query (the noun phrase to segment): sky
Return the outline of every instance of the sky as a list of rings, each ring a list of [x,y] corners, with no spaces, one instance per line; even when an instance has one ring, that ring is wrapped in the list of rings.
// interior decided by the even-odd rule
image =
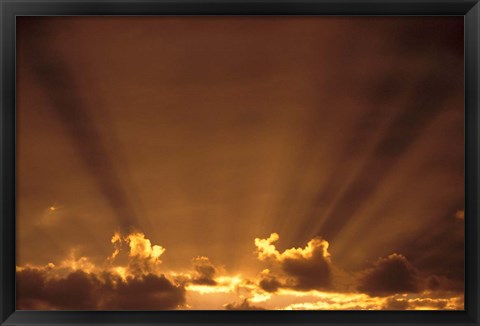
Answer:
[[[463,17],[375,17],[213,16],[159,17],[17,17],[17,172],[16,222],[17,310],[171,310],[176,309],[257,310],[411,310],[464,309],[464,152]]]

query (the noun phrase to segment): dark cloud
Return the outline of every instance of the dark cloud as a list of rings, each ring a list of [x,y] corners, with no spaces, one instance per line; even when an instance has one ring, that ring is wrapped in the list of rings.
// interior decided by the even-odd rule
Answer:
[[[465,247],[464,236],[464,220],[457,217],[458,212],[454,207],[452,210],[439,219],[438,223],[427,228],[429,229],[421,229],[411,234],[404,245],[399,248],[400,251],[409,257],[409,261],[422,271],[434,275],[442,275],[447,278],[452,282],[457,283],[459,287],[463,288],[464,278]],[[440,280],[441,285],[450,287],[453,285],[447,285],[446,282]]]
[[[252,305],[246,298],[243,302],[239,303],[231,303],[227,304],[224,306],[226,310],[264,310],[266,309],[256,306]]]
[[[385,258],[380,258],[374,265],[374,267],[364,272],[357,288],[361,292],[366,293],[372,296],[384,296],[394,294],[403,293],[418,292],[419,290],[417,271],[408,261],[404,256],[397,254],[393,254]]]
[[[269,272],[263,273],[262,274],[259,283],[260,288],[267,292],[275,293],[280,287],[282,287],[282,284],[278,278],[274,275],[268,271]]]
[[[75,310],[98,309],[98,303],[97,291],[101,288],[101,284],[96,276],[80,271],[74,271],[63,277],[59,278],[48,278],[49,270],[33,269],[28,268],[17,272],[17,309],[50,309]]]
[[[22,310],[132,310],[165,310],[174,309],[185,302],[185,288],[174,285],[162,275],[149,274],[139,278],[128,277],[124,282],[119,277],[106,272],[99,275],[82,271],[74,271],[62,276],[50,275],[51,270],[45,269],[26,268],[17,272],[17,309]]]
[[[463,280],[451,279],[444,275],[431,275],[426,278],[425,287],[428,290],[440,292],[443,291],[450,291],[459,293],[464,291],[464,284]]]
[[[294,248],[288,249],[281,253],[277,250],[274,244],[279,238],[279,234],[273,233],[266,239],[255,238],[255,243],[257,250],[256,252],[260,260],[265,260],[271,263],[276,270],[271,271],[264,271],[263,276],[278,279],[282,278],[285,286],[294,289],[304,291],[314,289],[324,290],[332,288],[330,255],[328,252],[328,242],[318,237],[310,240],[304,248]],[[276,285],[270,278],[270,283],[268,280],[263,284],[271,288]],[[274,276],[277,272],[278,276]]]
[[[170,310],[178,308],[178,306],[185,303],[185,289],[174,285],[162,275],[149,274],[140,278],[127,278],[126,282],[119,282],[115,285],[110,287],[110,291],[107,291],[107,299],[101,309],[114,310]]]
[[[213,279],[217,272],[217,268],[211,263],[208,257],[195,257],[192,261],[195,273],[191,283],[202,285],[215,285],[218,283]]]
[[[409,308],[409,304],[408,300],[404,299],[399,299],[395,298],[391,297],[393,298],[388,298],[385,303],[382,307],[381,309],[384,310],[405,310]]]
[[[64,278],[47,280],[44,284],[43,290],[46,299],[50,305],[58,309],[67,310],[77,310],[92,309],[98,306],[98,291],[101,286],[100,282],[96,276],[80,271],[76,271],[69,274]]]
[[[312,251],[312,255],[309,257],[299,257],[285,258],[282,263],[281,267],[287,276],[287,283],[289,283],[292,288],[299,290],[321,289],[323,290],[328,289],[332,286],[331,277],[331,271],[329,261],[326,260],[323,254],[323,248],[317,247]]]
[[[27,310],[35,309],[48,308],[48,300],[45,300],[44,290],[45,276],[43,272],[37,269],[28,268],[16,272],[16,301],[17,309],[29,309]]]

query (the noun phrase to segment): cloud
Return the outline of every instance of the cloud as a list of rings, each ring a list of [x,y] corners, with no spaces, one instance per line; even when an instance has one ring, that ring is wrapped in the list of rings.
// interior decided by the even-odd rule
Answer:
[[[38,309],[85,310],[90,309],[123,310],[130,309],[151,310],[174,309],[185,303],[185,289],[183,285],[175,284],[169,280],[159,271],[158,266],[161,262],[160,257],[165,252],[165,248],[155,245],[140,232],[136,232],[123,237],[117,233],[113,236],[111,241],[115,249],[112,255],[106,259],[105,264],[97,266],[86,257],[76,257],[76,253],[72,250],[69,257],[56,266],[52,263],[41,267],[33,267],[29,266],[17,268],[17,309]],[[115,261],[124,248],[123,244],[128,245],[127,260],[126,265],[114,265]]]
[[[425,285],[425,289],[432,291],[438,291],[463,292],[464,290],[464,283],[459,281],[455,279],[451,279],[443,275],[431,275],[426,278]]]
[[[129,245],[130,249],[130,257],[138,257],[152,262],[153,263],[161,262],[159,258],[165,250],[163,247],[156,245],[151,246],[151,241],[145,238],[145,234],[136,232],[138,233],[133,233],[128,235],[125,239]]]
[[[282,284],[276,276],[267,269],[266,269],[261,273],[260,278],[259,285],[261,289],[267,292],[276,292],[282,285]]]
[[[120,310],[130,309],[153,310],[175,309],[176,307],[185,303],[185,289],[172,283],[162,275],[149,274],[138,278],[129,277],[124,281],[119,276],[109,272],[95,273],[87,273],[81,270],[73,271],[62,277],[52,277],[51,270],[36,268],[25,268],[17,272],[17,309],[22,310],[28,309],[53,310]]]
[[[34,269],[28,268],[17,272],[17,286],[16,290],[17,296],[17,309],[50,309],[73,310],[98,309],[98,297],[96,294],[100,288],[100,282],[95,276],[79,270],[73,272],[62,278],[48,278],[48,270]]]
[[[415,298],[395,297],[386,298],[384,305],[379,309],[386,310],[445,310],[460,309],[463,305],[463,298],[455,296],[452,296],[439,298],[419,297]],[[429,292],[427,292],[423,294],[423,296],[432,294]]]
[[[328,242],[320,238],[315,238],[309,241],[304,248],[294,248],[288,249],[281,253],[277,250],[274,244],[279,238],[278,233],[272,233],[269,238],[265,239],[256,238],[255,241],[257,257],[261,260],[268,261],[278,266],[285,278],[285,286],[291,288],[300,290],[321,289],[328,289],[332,287],[330,254],[328,252]],[[264,286],[270,287],[276,284],[268,281],[264,281]],[[270,277],[270,281],[274,280]]]
[[[30,266],[17,267],[17,310],[143,310],[200,309],[255,310],[265,309],[254,305],[261,302],[264,307],[270,309],[344,310],[383,309],[391,310],[414,309],[458,309],[463,306],[463,293],[458,289],[458,284],[445,276],[427,275],[418,276],[419,272],[402,255],[394,254],[376,261],[372,267],[358,274],[341,271],[331,263],[327,242],[319,238],[314,238],[303,248],[290,248],[280,253],[272,243],[280,239],[276,233],[265,239],[256,239],[258,259],[272,266],[252,279],[242,274],[230,275],[221,267],[215,266],[208,257],[199,256],[192,259],[193,269],[186,273],[169,272],[165,275],[160,268],[161,258],[166,249],[161,246],[155,245],[142,233],[137,232],[124,237],[117,233],[111,239],[115,251],[101,264],[96,264],[87,257],[78,255],[76,250],[71,250],[69,256],[57,264],[50,263],[44,266]],[[205,301],[213,300],[216,304],[204,305]],[[419,292],[415,295],[405,293]]]
[[[341,292],[325,292],[314,290],[307,292],[302,292],[291,290],[280,290],[274,298],[266,303],[267,307],[276,307],[276,309],[293,310],[423,310],[452,310],[463,309],[463,295],[451,293],[440,293],[428,291],[424,291],[415,295],[409,294],[398,294],[382,297],[373,297],[363,293]]]
[[[60,262],[59,268],[55,269],[59,271],[63,269],[67,271],[73,270],[74,271],[80,270],[89,273],[95,270],[96,268],[95,264],[91,262],[89,258],[84,256],[77,257],[77,253],[75,249],[71,249],[69,255],[67,258]],[[51,267],[55,267],[55,265],[51,264]]]
[[[446,283],[455,283],[457,289],[463,291],[465,270],[465,229],[464,220],[461,219],[462,211],[457,211],[450,209],[445,213],[435,223],[427,227],[411,233],[406,239],[404,245],[399,246],[397,250],[409,258],[409,261],[421,272],[430,275],[444,276],[452,282],[440,282],[442,287],[451,287]],[[459,217],[454,217],[458,214]]]
[[[137,275],[151,273],[157,270],[159,264],[161,264],[160,256],[164,253],[166,249],[158,245],[152,245],[149,239],[146,239],[143,233],[136,232],[138,233],[133,233],[124,238],[130,248],[129,255],[130,259],[128,267],[129,270],[132,274]]]
[[[218,283],[214,279],[217,273],[217,269],[210,261],[208,257],[200,256],[192,259],[193,266],[195,271],[195,275],[193,276],[192,283],[200,285],[215,285]]]
[[[291,304],[284,308],[284,310],[369,310],[378,309],[378,305],[374,302],[362,301],[355,301],[343,303],[319,301],[315,302],[309,302],[297,303]]]
[[[418,292],[419,290],[419,286],[417,276],[417,271],[408,261],[404,256],[397,254],[392,254],[386,258],[379,258],[374,264],[373,268],[366,270],[360,278],[360,282],[357,288],[360,292],[366,293],[372,296],[384,296],[392,294]]]
[[[403,299],[396,299],[398,298],[390,297],[392,298],[387,298],[385,303],[383,304],[382,309],[385,310],[406,310],[409,308],[409,304],[408,300],[401,298]]]
[[[252,305],[247,299],[245,299],[240,303],[231,303],[227,304],[224,306],[226,310],[264,310],[266,309],[256,306]]]
[[[174,309],[181,305],[185,304],[185,288],[181,286],[175,285],[171,282],[163,275],[148,274],[140,278],[134,278],[130,277],[125,281],[108,282],[109,291],[106,291],[106,301],[101,305],[101,309],[114,310],[169,310]]]
[[[42,272],[37,269],[32,269],[28,268],[19,270],[17,268],[16,277],[16,309],[45,309],[48,305],[44,298],[44,293],[43,289],[45,281],[45,276]]]
[[[123,252],[126,245],[128,247],[127,258],[128,263],[127,266],[117,266],[113,269],[121,273],[121,277],[130,276],[139,276],[157,272],[159,270],[159,266],[162,262],[160,258],[166,250],[164,247],[157,245],[152,245],[151,241],[145,237],[144,233],[138,232],[132,232],[126,236],[122,236],[118,233],[114,234],[111,240],[114,247],[114,252],[107,259],[108,262],[113,265],[118,256]]]
[[[259,259],[262,260],[273,259],[277,260],[279,259],[281,255],[277,250],[275,246],[273,243],[279,240],[279,236],[277,233],[273,233],[266,239],[255,238],[254,242],[256,247],[257,247],[256,253]]]

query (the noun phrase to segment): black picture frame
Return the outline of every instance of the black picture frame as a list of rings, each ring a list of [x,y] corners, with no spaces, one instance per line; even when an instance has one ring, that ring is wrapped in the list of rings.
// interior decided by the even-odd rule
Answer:
[[[117,324],[163,325],[172,324],[207,324],[212,325],[235,324],[253,325],[296,324],[321,324],[325,325],[346,324],[413,325],[433,324],[438,325],[479,325],[479,243],[478,204],[480,200],[478,188],[479,182],[479,118],[480,4],[475,0],[368,0],[272,0],[234,0],[230,1],[206,0],[151,0],[147,1],[121,0],[94,1],[90,0],[0,0],[1,22],[1,152],[0,169],[2,185],[0,200],[1,214],[1,231],[0,252],[1,256],[0,325]],[[15,17],[25,15],[214,15],[462,15],[465,20],[465,218],[465,311],[459,311],[241,311],[166,311],[162,312],[142,311],[15,311],[15,84]]]

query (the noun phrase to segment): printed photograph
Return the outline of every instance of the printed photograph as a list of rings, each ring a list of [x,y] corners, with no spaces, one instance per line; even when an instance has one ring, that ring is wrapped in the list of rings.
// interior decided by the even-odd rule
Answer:
[[[464,16],[143,16],[18,16],[16,20],[16,310],[464,310],[464,197]]]

